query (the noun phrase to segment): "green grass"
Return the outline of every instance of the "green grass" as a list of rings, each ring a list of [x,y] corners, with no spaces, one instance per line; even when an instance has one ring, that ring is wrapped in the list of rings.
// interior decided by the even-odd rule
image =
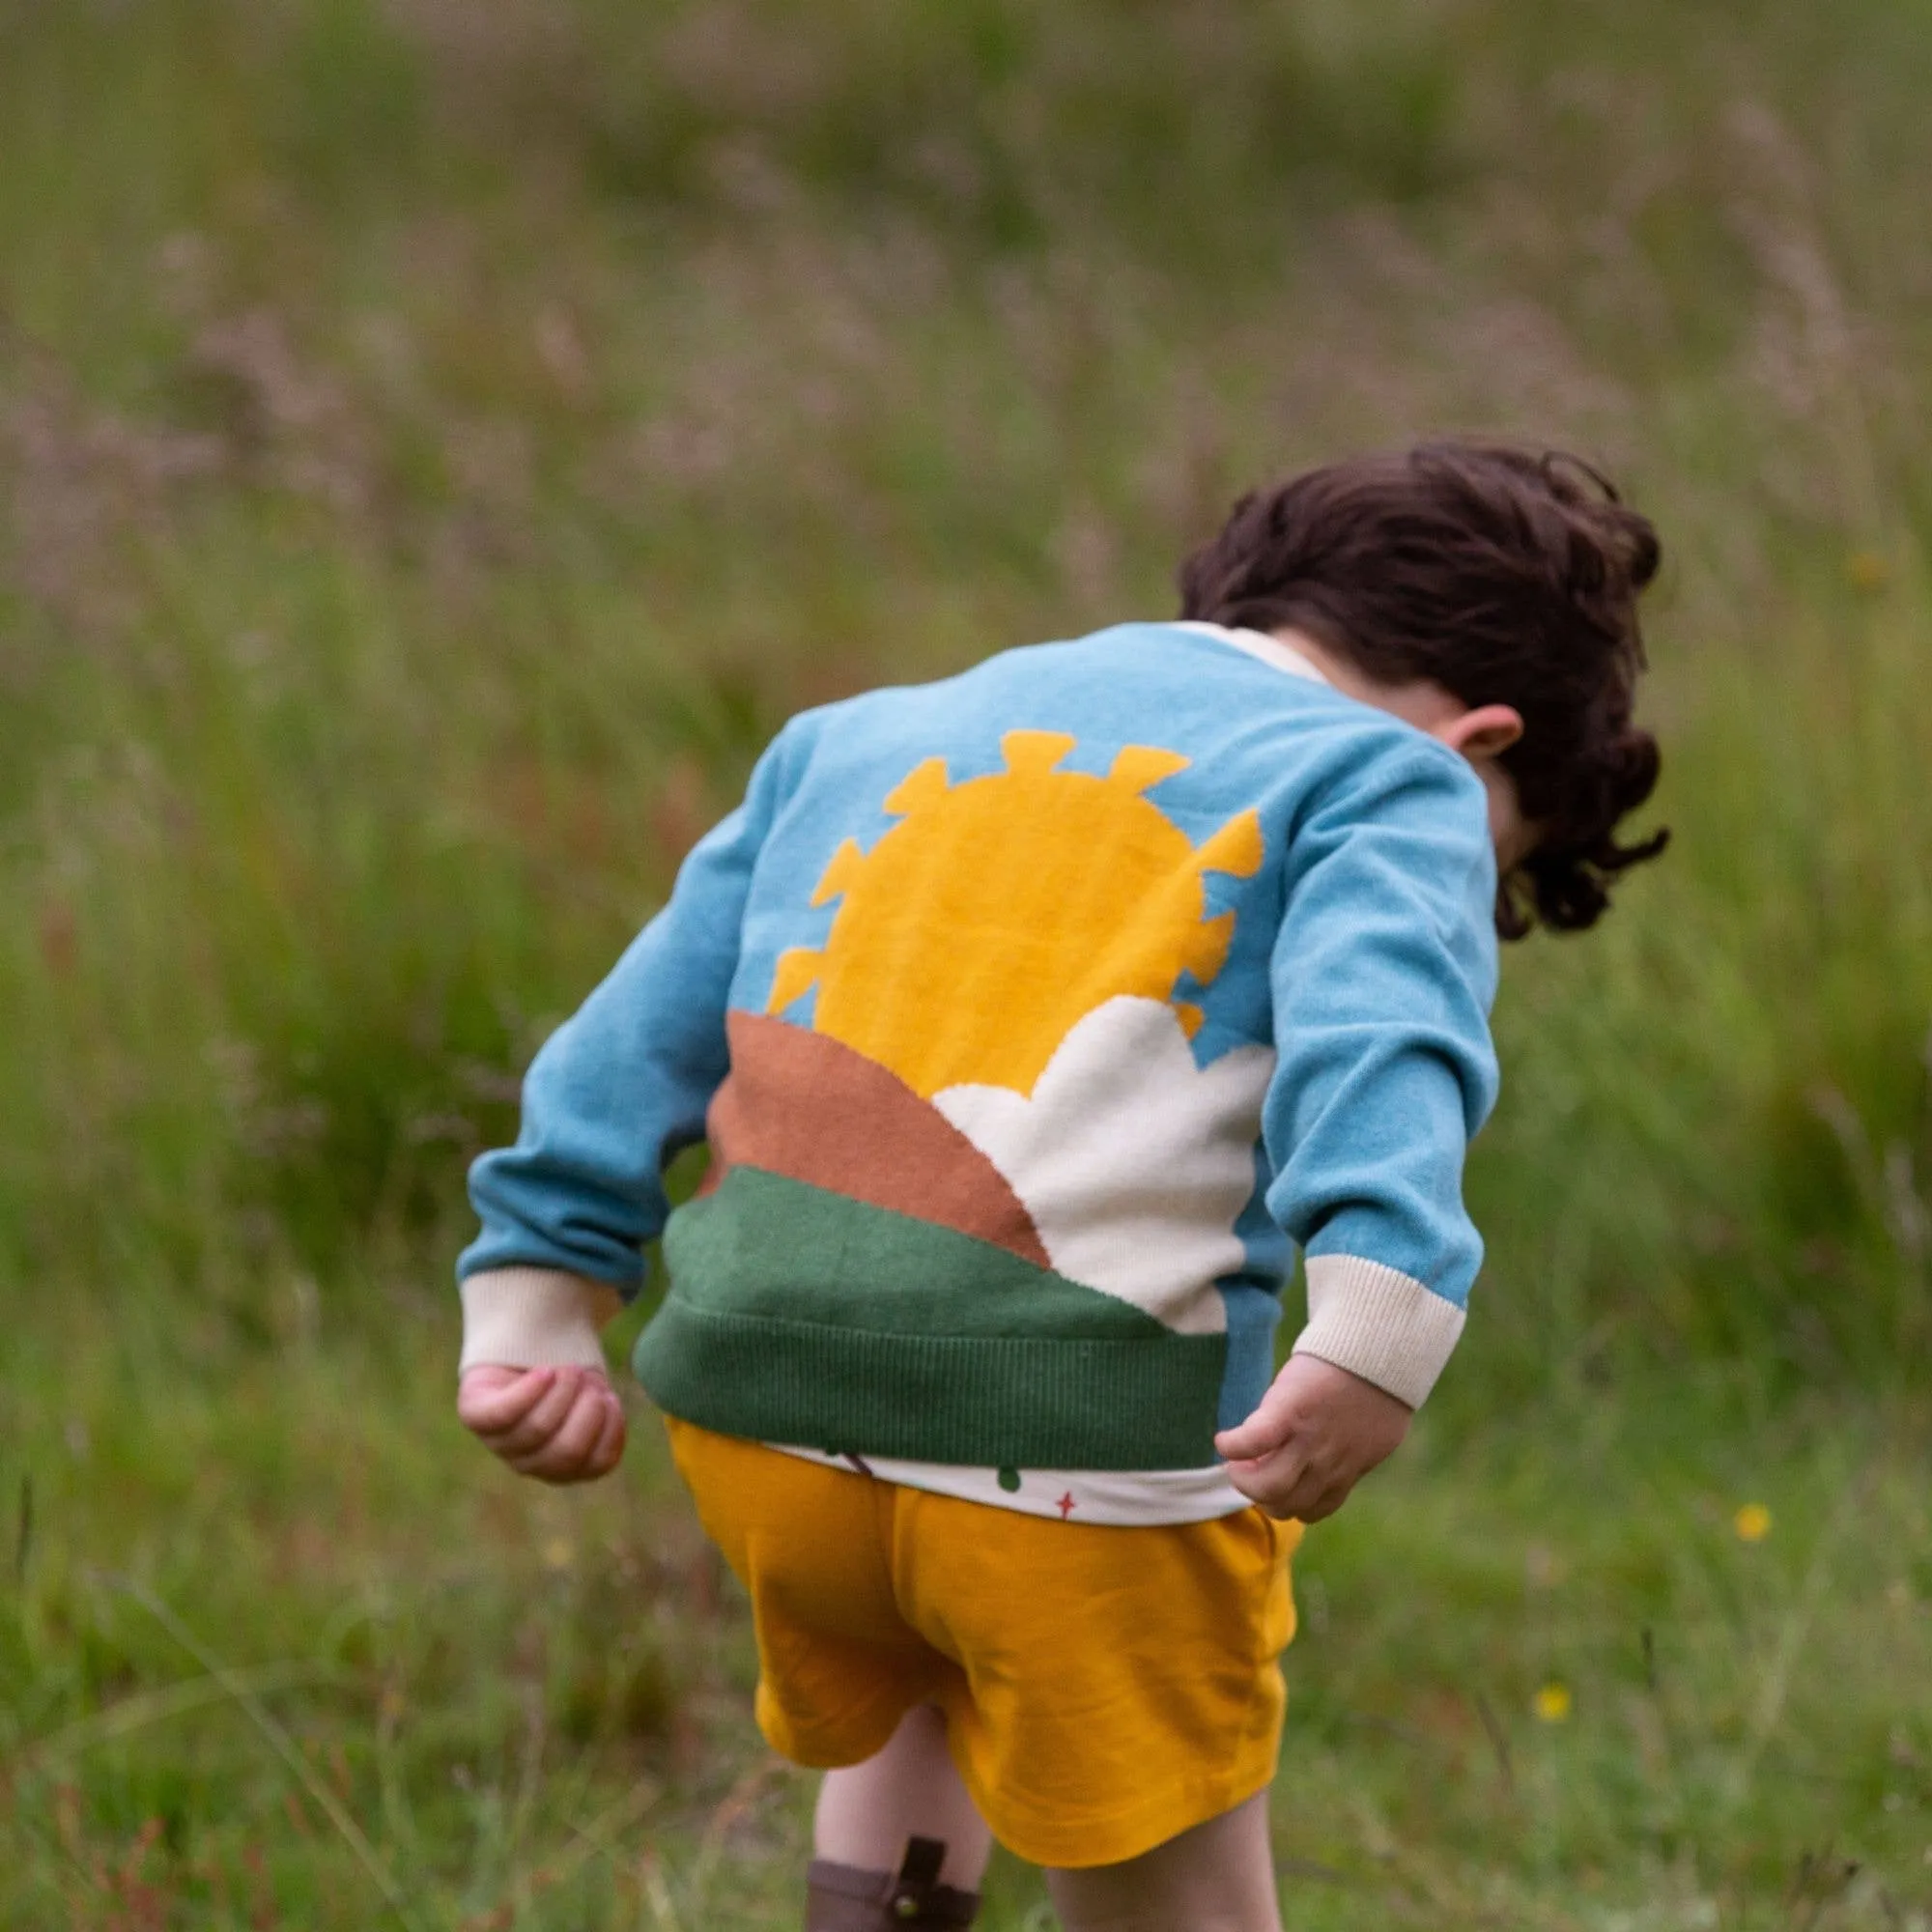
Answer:
[[[1932,1341],[1932,736],[1926,162],[1929,8],[1345,6],[686,5],[0,1],[0,1920],[28,1926],[378,1923],[387,1878],[419,1926],[784,1924],[809,1793],[756,1751],[742,1616],[701,1551],[642,1416],[632,1475],[589,1497],[527,1493],[462,1442],[447,1410],[463,1162],[511,1127],[519,1069],[632,933],[779,721],[800,704],[1168,605],[1171,565],[1254,476],[1450,427],[1531,433],[1596,452],[1662,524],[1672,561],[1651,619],[1672,851],[1596,936],[1514,952],[1498,1015],[1507,1091],[1470,1179],[1492,1256],[1469,1341],[1411,1451],[1309,1547],[1278,1835],[1300,1925],[1889,1926],[1928,1923],[1926,1359]],[[999,1867],[994,1923],[1027,1923],[1035,1880]],[[1531,1715],[1547,1681],[1573,1689],[1567,1723]],[[1747,1500],[1775,1514],[1757,1546],[1730,1528]]]
[[[765,1756],[751,1724],[749,1619],[678,1502],[660,1435],[643,1415],[624,1479],[582,1494],[521,1485],[464,1443],[448,1410],[447,1326],[418,1310],[377,1341],[294,1312],[279,1351],[94,1313],[29,1330],[9,1424],[32,1444],[32,1521],[14,1550],[0,1668],[8,1685],[6,1922],[25,1926],[346,1926],[384,1923],[385,1887],[417,1927],[794,1925],[810,1780]],[[1921,1690],[1932,1666],[1932,1536],[1922,1419],[1807,1406],[1714,1431],[1710,1398],[1650,1385],[1637,1403],[1605,1396],[1541,1422],[1448,1431],[1430,1418],[1401,1461],[1304,1546],[1276,1840],[1296,1926],[1923,1926],[1932,1898],[1932,1725]],[[992,1874],[990,1926],[1044,1925],[1037,1875],[1003,1861]],[[1747,1544],[1735,1518],[1750,1502],[1771,1511],[1770,1533]],[[1537,1693],[1560,1685],[1571,1700],[1562,1722],[1537,1716]]]

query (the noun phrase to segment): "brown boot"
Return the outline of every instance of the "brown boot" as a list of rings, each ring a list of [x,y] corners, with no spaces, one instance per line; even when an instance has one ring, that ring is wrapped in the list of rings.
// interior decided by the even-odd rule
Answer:
[[[895,1874],[814,1860],[809,1868],[806,1932],[936,1932],[970,1926],[979,1911],[980,1895],[937,1883],[947,1848],[941,1840],[910,1837],[899,1870]]]

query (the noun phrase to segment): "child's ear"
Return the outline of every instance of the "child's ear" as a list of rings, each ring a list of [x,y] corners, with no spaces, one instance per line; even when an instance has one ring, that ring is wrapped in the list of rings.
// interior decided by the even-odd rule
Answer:
[[[1514,707],[1498,703],[1473,708],[1439,727],[1435,734],[1450,748],[1472,761],[1497,757],[1518,742],[1525,731],[1522,717]]]

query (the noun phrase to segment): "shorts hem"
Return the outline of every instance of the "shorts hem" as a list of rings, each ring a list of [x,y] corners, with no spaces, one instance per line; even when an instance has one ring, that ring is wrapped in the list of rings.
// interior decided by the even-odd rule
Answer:
[[[871,1741],[850,1746],[820,1731],[809,1737],[785,1720],[783,1714],[767,1700],[762,1681],[754,1699],[754,1719],[768,1747],[779,1756],[804,1769],[825,1771],[851,1768],[877,1754],[890,1742],[912,1704],[908,1704],[886,1719]],[[855,1731],[865,1731],[865,1726],[854,1725]]]
[[[1072,1816],[1058,1811],[1050,1822],[994,1799],[955,1757],[954,1763],[972,1800],[999,1842],[1016,1857],[1041,1868],[1076,1870],[1118,1864],[1145,1855],[1186,1831],[1225,1814],[1270,1787],[1278,1761],[1278,1745],[1266,1763],[1212,1783],[1173,1787],[1157,1800],[1144,1801],[1127,1809]]]

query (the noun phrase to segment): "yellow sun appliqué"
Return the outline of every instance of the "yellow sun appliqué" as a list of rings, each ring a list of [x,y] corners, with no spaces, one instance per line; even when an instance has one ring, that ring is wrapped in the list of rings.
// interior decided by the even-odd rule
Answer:
[[[1183,972],[1205,986],[1221,969],[1233,935],[1234,914],[1207,918],[1206,872],[1251,876],[1262,865],[1264,839],[1255,811],[1240,812],[1199,847],[1142,793],[1191,762],[1173,751],[1126,746],[1104,777],[1057,769],[1076,744],[1067,734],[1019,729],[1002,738],[1006,770],[953,784],[941,757],[921,763],[883,802],[899,820],[867,853],[848,838],[831,858],[811,903],[840,902],[823,950],[792,949],[780,956],[768,1009],[779,1013],[815,984],[814,1028],[889,1068],[923,1097],[967,1082],[1029,1093],[1067,1032],[1092,1009],[1120,995],[1169,1001],[1190,1038],[1203,1020],[1199,1008],[1171,998]]]

